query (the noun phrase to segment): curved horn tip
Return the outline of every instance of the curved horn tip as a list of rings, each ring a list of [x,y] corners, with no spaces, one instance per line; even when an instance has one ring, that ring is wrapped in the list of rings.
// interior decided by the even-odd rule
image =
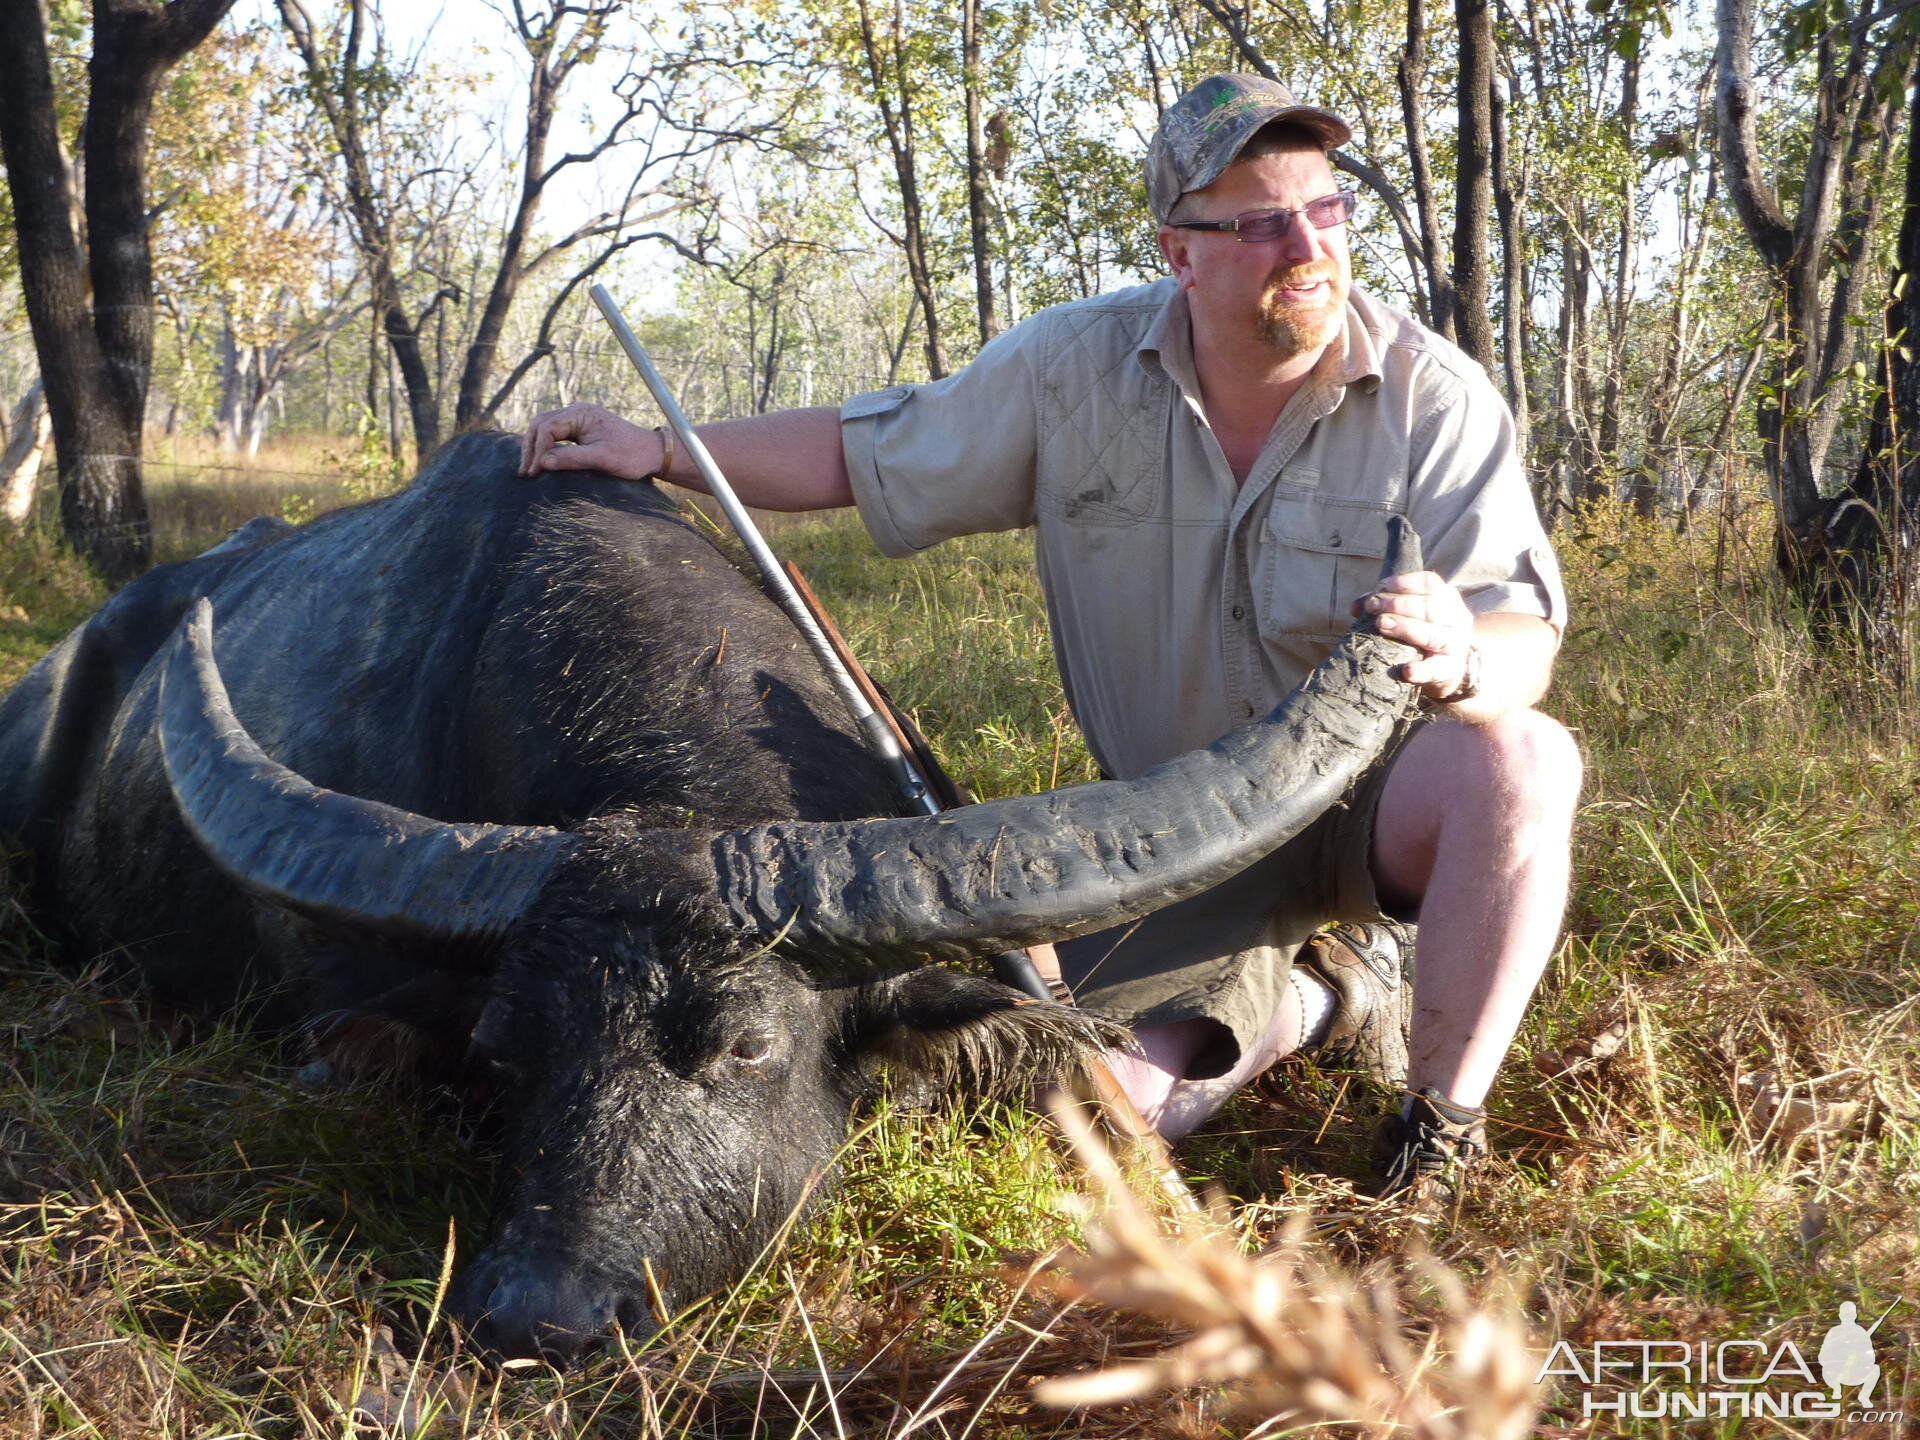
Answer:
[[[1387,540],[1380,578],[1384,580],[1392,576],[1417,572],[1425,568],[1422,543],[1418,533],[1407,517],[1395,514],[1387,517]]]
[[[445,822],[384,803],[321,789],[263,751],[236,715],[212,648],[212,606],[203,597],[180,625],[183,637],[162,671],[156,728],[165,774],[185,826],[213,864],[252,894],[325,922],[343,922],[404,938],[447,939],[495,936],[520,917],[571,845],[566,835],[545,827]]]

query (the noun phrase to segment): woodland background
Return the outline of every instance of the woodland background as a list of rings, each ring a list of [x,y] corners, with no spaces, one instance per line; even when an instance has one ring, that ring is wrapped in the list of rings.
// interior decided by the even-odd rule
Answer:
[[[1565,567],[1575,616],[1549,701],[1588,755],[1566,934],[1490,1104],[1495,1156],[1460,1217],[1428,1236],[1355,1197],[1383,1094],[1296,1055],[1181,1151],[1189,1178],[1232,1201],[1205,1242],[1135,1213],[1020,1105],[929,1117],[880,1107],[849,1142],[842,1188],[733,1291],[570,1374],[491,1368],[463,1354],[438,1307],[448,1266],[485,1221],[485,1164],[445,1105],[299,1083],[300,1057],[270,1040],[143,1003],[53,950],[0,879],[0,1437],[323,1436],[1247,1436],[1355,1420],[1407,1437],[1896,1433],[1899,1423],[1630,1419],[1586,1408],[1630,1392],[1531,1382],[1551,1341],[1745,1339],[1813,1354],[1843,1299],[1876,1317],[1884,1411],[1920,1414],[1920,1027],[1920,706],[1912,687],[1920,314],[1920,178],[1909,142],[1917,3],[1354,2],[801,0],[749,5],[360,0],[23,0],[0,9],[0,409],[10,417],[0,472],[0,684],[9,684],[132,572],[198,550],[263,511],[298,520],[402,484],[437,439],[581,398],[653,418],[583,291],[606,280],[697,418],[816,403],[949,371],[1025,313],[1155,273],[1138,161],[1159,106],[1212,69],[1265,69],[1353,120],[1361,283],[1451,333],[1486,364],[1524,421],[1528,470]],[[1025,537],[970,537],[908,564],[880,560],[851,516],[781,528],[852,643],[980,795],[1032,792],[1093,774],[1063,703]]]
[[[1219,68],[1262,71],[1352,118],[1357,137],[1340,162],[1366,201],[1356,254],[1361,281],[1456,339],[1496,375],[1520,419],[1539,500],[1551,518],[1603,496],[1676,525],[1759,502],[1777,517],[1782,573],[1817,613],[1891,655],[1912,579],[1907,314],[1900,259],[1917,16],[1911,4],[1515,0],[1355,1],[826,0],[736,5],[530,0],[427,6],[320,0],[38,0],[0,19],[8,71],[0,122],[10,181],[0,225],[0,395],[21,403],[12,438],[33,430],[31,396],[45,395],[68,539],[110,576],[151,558],[142,478],[170,463],[147,444],[257,458],[264,443],[319,436],[359,469],[399,475],[448,434],[583,397],[646,410],[582,294],[595,278],[643,301],[643,329],[696,416],[746,414],[949,373],[999,330],[1039,307],[1151,277],[1158,267],[1138,163],[1158,111],[1197,76]],[[26,511],[24,449],[10,457],[11,514]]]

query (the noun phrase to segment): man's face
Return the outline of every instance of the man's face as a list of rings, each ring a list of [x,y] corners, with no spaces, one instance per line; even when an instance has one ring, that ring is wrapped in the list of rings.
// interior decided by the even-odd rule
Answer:
[[[1352,281],[1346,224],[1320,230],[1298,214],[1284,235],[1275,241],[1247,244],[1232,232],[1209,232],[1160,227],[1159,238],[1164,257],[1184,290],[1197,328],[1224,327],[1228,334],[1249,330],[1283,358],[1318,353],[1338,331]],[[1271,153],[1233,164],[1210,186],[1186,196],[1175,214],[1178,220],[1225,220],[1255,210],[1299,207],[1339,189],[1325,155],[1316,149]]]

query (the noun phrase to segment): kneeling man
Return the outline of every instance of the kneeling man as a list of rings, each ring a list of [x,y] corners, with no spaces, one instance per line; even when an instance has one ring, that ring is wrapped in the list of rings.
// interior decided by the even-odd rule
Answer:
[[[994,340],[961,372],[932,384],[894,386],[845,403],[702,426],[701,437],[748,504],[783,511],[855,505],[882,551],[907,556],[959,534],[1032,526],[1057,657],[1071,707],[1105,773],[1126,778],[1266,713],[1304,677],[1360,612],[1420,653],[1405,669],[1434,722],[1410,726],[1391,756],[1306,834],[1229,882],[1125,929],[1061,946],[1060,966],[1082,1005],[1131,1024],[1141,1047],[1114,1066],[1141,1109],[1170,1139],[1184,1135],[1256,1074],[1302,1045],[1348,1054],[1405,1095],[1384,1130],[1379,1190],[1437,1200],[1486,1148],[1483,1104],[1558,936],[1581,761],[1566,730],[1532,708],[1545,691],[1566,613],[1559,578],[1522,473],[1509,412],[1482,369],[1442,338],[1353,287],[1348,244],[1356,197],[1338,186],[1326,153],[1351,138],[1345,122],[1257,76],[1214,75],[1166,111],[1147,155],[1148,190],[1169,279],[1041,311]],[[582,468],[699,484],[668,438],[589,405],[538,416],[525,438],[525,471]],[[1388,516],[1407,515],[1425,542],[1427,570],[1377,583]]]

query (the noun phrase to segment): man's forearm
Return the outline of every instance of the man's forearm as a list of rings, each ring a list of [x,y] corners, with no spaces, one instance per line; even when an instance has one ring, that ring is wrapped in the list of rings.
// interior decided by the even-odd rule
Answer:
[[[848,506],[854,502],[841,446],[838,410],[830,406],[779,412],[696,427],[696,433],[744,503],[771,511],[806,511]],[[683,444],[670,439],[667,427],[642,427],[592,403],[578,403],[536,416],[522,440],[521,475],[572,470],[593,470],[629,480],[660,476],[693,489],[707,489]]]
[[[1508,612],[1476,616],[1472,641],[1481,654],[1480,690],[1473,698],[1438,707],[1440,712],[1467,723],[1485,723],[1511,711],[1532,707],[1546,694],[1559,641],[1558,631],[1544,620],[1534,616]]]
[[[839,412],[835,407],[815,407],[764,414],[695,427],[696,433],[743,502],[761,509],[798,512],[849,506],[854,503],[841,446]],[[685,448],[675,439],[670,467],[660,477],[701,492],[707,489]]]

